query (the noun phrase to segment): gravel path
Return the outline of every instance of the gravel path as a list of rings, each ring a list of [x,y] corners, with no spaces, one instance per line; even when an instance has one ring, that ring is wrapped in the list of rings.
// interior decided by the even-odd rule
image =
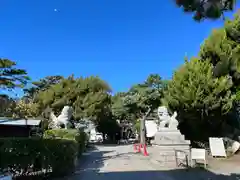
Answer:
[[[139,179],[144,180],[187,180],[233,180],[240,179],[240,177],[232,174],[228,175],[224,175],[216,174],[206,170],[194,169],[189,170],[185,169],[171,169],[157,164],[152,162],[150,157],[145,157],[140,154],[133,153],[133,147],[130,145],[123,146],[97,146],[95,150],[92,150],[85,154],[83,158],[80,163],[82,166],[78,167],[74,175],[68,178],[63,179],[70,180],[131,180],[135,180]]]

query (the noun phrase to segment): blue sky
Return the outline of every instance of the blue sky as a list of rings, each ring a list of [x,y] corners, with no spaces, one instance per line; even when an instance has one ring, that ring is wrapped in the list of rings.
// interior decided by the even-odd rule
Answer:
[[[182,64],[184,55],[192,56],[198,53],[200,45],[213,29],[222,25],[222,21],[206,21],[202,23],[198,23],[194,22],[191,16],[183,13],[181,9],[177,8],[171,0],[167,1],[163,4],[158,0],[153,0],[149,1],[145,0],[1,0],[0,5],[0,21],[1,25],[0,32],[0,56],[3,58],[8,58],[17,62],[18,66],[27,70],[31,78],[35,80],[48,75],[55,75],[60,74],[66,76],[73,74],[77,77],[82,76],[97,75],[108,82],[112,87],[114,92],[127,90],[132,84],[139,83],[145,80],[150,73],[158,73],[164,78],[171,78],[173,71]]]

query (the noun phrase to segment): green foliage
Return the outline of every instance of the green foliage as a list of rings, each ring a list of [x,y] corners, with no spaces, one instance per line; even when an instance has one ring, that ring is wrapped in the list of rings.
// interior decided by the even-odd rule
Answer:
[[[113,96],[112,97],[112,111],[113,115],[116,119],[123,120],[121,119],[126,119],[128,115],[128,109],[125,105],[124,107],[124,98],[126,95],[126,93],[118,93]]]
[[[134,130],[138,132],[139,134],[140,132],[140,120],[136,121],[136,123],[134,125]]]
[[[76,105],[82,102],[81,108],[83,109],[82,114],[83,117],[88,117],[92,119],[96,123],[100,121],[101,121],[101,119],[105,117],[109,117],[111,112],[111,99],[110,95],[105,92],[101,92],[91,92],[86,95],[83,100],[79,102],[79,97],[75,105],[75,107],[77,107]]]
[[[159,75],[157,74],[150,74],[146,81],[144,83],[135,85],[131,87],[127,94],[124,98],[124,106],[128,108],[128,112],[129,112],[135,115],[135,119],[141,117],[147,112],[149,108],[154,109],[156,109],[160,104],[161,106],[161,99],[163,96],[163,91],[166,87],[166,81],[163,81]]]
[[[56,129],[52,130],[48,130],[44,132],[44,138],[47,139],[63,139],[72,140],[77,142],[78,146],[79,156],[84,151],[87,144],[87,136],[85,132],[77,130],[78,129]]]
[[[44,91],[48,89],[51,85],[58,84],[63,78],[63,76],[56,75],[54,76],[48,76],[44,78],[39,80],[40,81],[36,81],[32,82],[32,84],[33,86],[29,88],[24,89],[25,97],[27,97],[33,99],[34,99],[35,95],[40,91]]]
[[[33,139],[25,138],[5,138],[0,140],[0,155],[1,159],[0,164],[0,169],[11,168],[15,175],[19,172],[23,171],[22,175],[23,174],[27,174],[30,168],[34,171],[41,171],[44,169],[48,171],[52,171],[51,175],[60,176],[70,172],[74,170],[75,164],[75,160],[77,155],[78,149],[77,143],[71,140],[55,139],[41,139],[31,138]]]
[[[164,94],[163,103],[169,107],[173,111],[178,111],[178,119],[181,119],[180,123],[183,123],[186,129],[192,133],[190,138],[193,138],[194,134],[197,135],[203,135],[199,132],[200,128],[205,128],[205,133],[207,133],[208,128],[214,127],[217,129],[221,124],[224,120],[224,115],[228,113],[231,110],[234,97],[231,92],[232,83],[228,76],[224,76],[217,78],[213,77],[212,69],[213,67],[209,61],[202,61],[197,58],[192,58],[189,63],[187,60],[184,65],[179,69],[175,73],[172,80],[169,84],[167,89]],[[214,131],[215,135],[219,132],[218,131]]]
[[[133,85],[128,92],[124,93],[123,92],[119,93],[118,93],[112,97],[112,108],[113,116],[117,119],[122,120],[126,120],[134,122],[136,121],[136,119],[140,118],[147,112],[149,108],[154,109],[156,109],[161,103],[161,99],[163,96],[163,92],[165,88],[166,90],[167,84],[168,82],[161,79],[161,77],[157,74],[151,74],[147,77],[146,81],[141,84]]]
[[[88,140],[87,134],[85,132],[81,131],[80,131],[76,134],[75,139],[78,143],[78,147],[79,155],[81,155],[81,153],[85,151],[87,146]]]
[[[6,95],[0,95],[0,117],[3,116],[1,117],[17,118],[24,118],[26,119],[32,117],[30,118],[35,118],[39,116],[40,112],[39,109],[39,105],[31,100],[30,101],[26,101],[23,99],[18,100],[14,99],[11,98]]]
[[[51,107],[58,111],[62,109],[64,105],[69,105],[73,107],[75,111],[74,114],[75,119],[80,119],[86,117],[90,117],[96,121],[97,121],[100,114],[104,114],[109,110],[110,106],[111,99],[109,94],[110,90],[109,86],[104,81],[97,77],[91,77],[74,79],[71,75],[71,77],[62,80],[57,84],[51,86],[47,90],[39,92],[36,99],[39,104],[44,108]]]
[[[64,139],[75,140],[75,136],[77,135],[79,131],[76,129],[54,129],[52,130],[48,130],[44,132],[44,138],[54,138],[52,139],[57,138]]]
[[[239,85],[240,85],[240,63],[239,65],[240,59],[240,43],[239,39],[240,33],[240,19],[239,15],[236,15],[234,20],[232,21],[229,20],[225,22],[225,24],[223,28],[216,30],[214,30],[210,37],[206,39],[202,47],[201,48],[200,55],[201,59],[205,60],[209,60],[213,65],[214,67],[213,71],[215,76],[219,77],[227,75],[231,76],[232,79],[235,87]]]
[[[22,100],[20,100],[14,104],[16,105],[11,107],[12,117],[15,118],[26,118],[26,119],[30,117],[34,117],[34,118],[38,116],[40,112],[39,111],[39,105],[36,103],[31,102],[33,101],[29,102],[25,102]]]
[[[69,105],[73,107],[74,111],[74,120],[80,120],[84,118],[88,118],[92,120],[98,127],[104,124],[105,127],[107,121],[107,125],[114,124],[114,120],[112,119],[111,102],[111,95],[109,94],[111,90],[108,84],[104,81],[97,77],[92,76],[84,78],[80,77],[81,78],[75,78],[71,75],[69,78],[63,79],[57,84],[52,85],[44,91],[40,91],[36,96],[36,102],[40,105],[41,109],[45,109],[50,106],[56,112],[60,112],[65,105]],[[101,127],[100,129],[106,133],[105,128]]]
[[[118,124],[115,119],[111,118],[112,117],[108,117],[104,119],[103,120],[98,122],[96,127],[98,131],[103,133],[103,135],[107,134],[109,137],[110,138],[111,138],[116,135],[115,134],[115,133],[120,131],[120,128]]]
[[[175,0],[178,6],[183,8],[184,12],[193,12],[194,14],[194,18],[197,22],[198,21],[208,18],[206,19],[216,19],[220,18],[223,14],[224,12],[231,11],[234,9],[236,2],[236,0],[213,0],[215,1],[209,0]]]
[[[15,102],[14,99],[10,98],[9,96],[4,94],[0,94],[0,117],[12,117],[12,113],[11,108],[13,106],[15,106]]]
[[[137,102],[136,106],[143,112],[146,112],[148,109],[150,107],[154,109],[158,107],[161,103],[162,94],[165,87],[165,81],[162,81],[161,77],[157,74],[150,74],[147,79],[143,84],[139,84],[132,87],[129,92],[129,95],[133,97],[133,105]],[[131,102],[130,104],[126,104],[131,106]]]
[[[26,71],[22,69],[18,69],[14,66],[16,66],[16,63],[10,60],[6,59],[1,59],[0,57],[0,88],[7,89],[11,90],[12,89],[16,87],[21,87],[21,88],[25,86],[30,79],[27,75],[27,73]]]

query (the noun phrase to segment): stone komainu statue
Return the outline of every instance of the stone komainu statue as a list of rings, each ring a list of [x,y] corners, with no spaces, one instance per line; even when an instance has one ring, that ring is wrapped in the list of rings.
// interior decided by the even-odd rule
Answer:
[[[50,112],[50,119],[51,121],[48,127],[51,129],[59,129],[63,127],[66,129],[67,129],[68,125],[69,124],[71,123],[70,120],[72,116],[73,111],[72,107],[68,106],[64,106],[64,107],[60,115],[57,118],[53,112]]]
[[[174,112],[172,116],[170,116],[166,107],[164,106],[160,106],[158,109],[159,125],[160,128],[166,128],[173,129],[177,129],[178,125],[178,121],[176,120],[177,114],[177,112]]]

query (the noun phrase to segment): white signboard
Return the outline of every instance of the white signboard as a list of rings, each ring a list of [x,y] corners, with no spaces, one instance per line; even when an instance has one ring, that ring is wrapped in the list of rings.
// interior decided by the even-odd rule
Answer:
[[[202,160],[204,161],[204,165],[206,169],[206,153],[205,149],[196,148],[192,148],[191,151],[191,166],[193,166],[193,160]]]
[[[205,160],[206,158],[206,153],[205,149],[196,148],[192,148],[191,151],[191,158],[194,160]]]
[[[210,149],[211,151],[212,156],[226,157],[226,153],[224,145],[223,140],[222,138],[209,138]]]

